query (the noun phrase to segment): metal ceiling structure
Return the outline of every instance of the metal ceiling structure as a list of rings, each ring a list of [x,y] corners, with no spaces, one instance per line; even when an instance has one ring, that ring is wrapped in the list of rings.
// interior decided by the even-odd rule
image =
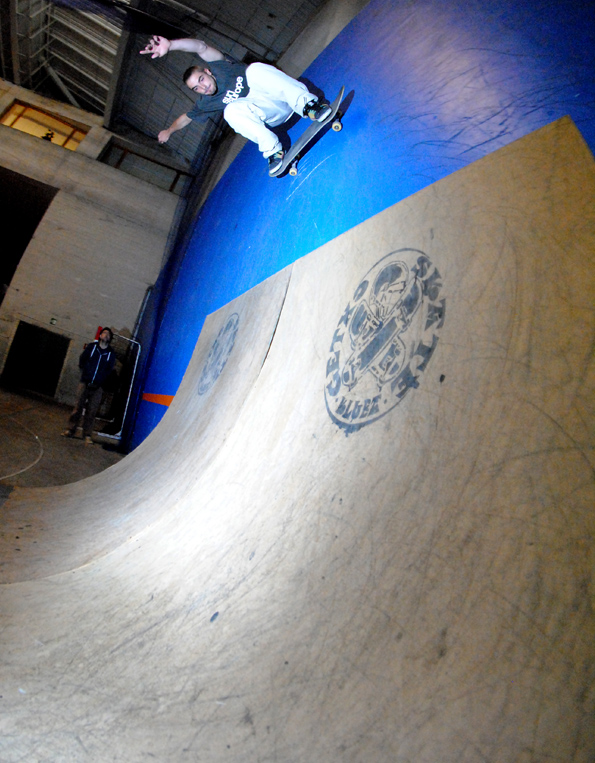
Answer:
[[[188,215],[201,198],[203,183],[230,131],[222,119],[192,124],[177,133],[164,145],[157,144],[157,134],[193,105],[192,93],[185,87],[181,75],[189,64],[188,54],[175,53],[159,60],[138,54],[152,34],[159,34],[169,38],[194,37],[206,40],[229,56],[248,63],[259,60],[275,64],[328,0],[53,0],[0,0],[0,77],[46,97],[69,104],[103,117],[104,126],[115,135],[101,160],[112,164],[111,152],[126,152],[128,162],[149,162],[188,176],[188,180],[178,192],[187,199]]]
[[[274,62],[281,56],[326,0],[182,0],[142,0],[129,4],[123,0],[0,0],[1,33],[0,38],[0,76],[42,95],[66,102],[97,114],[104,115],[110,100],[110,89],[117,89],[120,67],[126,32],[145,36],[154,32],[165,34],[169,29],[190,36],[204,36],[223,50],[241,60],[261,60]],[[125,60],[125,69],[132,64]]]
[[[9,34],[2,34],[2,77],[41,95],[66,102],[85,110],[98,114],[104,114],[125,17],[123,12],[111,18],[84,10],[66,8],[45,0],[2,0],[2,16],[9,15]]]

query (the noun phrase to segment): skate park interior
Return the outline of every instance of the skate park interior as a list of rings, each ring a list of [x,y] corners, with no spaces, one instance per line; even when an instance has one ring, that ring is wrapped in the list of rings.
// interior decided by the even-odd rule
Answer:
[[[593,22],[586,4],[569,2],[555,7],[539,2],[522,5],[506,2],[485,4],[470,1],[459,4],[432,2],[414,3],[370,2],[303,74],[306,80],[323,89],[331,100],[344,84],[348,95],[344,132],[327,135],[303,161],[297,178],[268,180],[264,158],[251,145],[242,151],[199,215],[189,245],[167,274],[168,302],[155,319],[161,323],[143,390],[148,395],[174,396],[189,361],[205,316],[277,271],[369,217],[502,146],[558,118],[570,115],[592,150],[595,146],[595,128],[593,124]],[[164,413],[164,406],[141,400],[131,443],[136,446],[151,431]]]
[[[145,330],[157,330],[128,456],[102,474],[61,488],[14,490],[2,506],[0,602],[2,624],[1,760],[220,761],[591,761],[594,755],[593,472],[595,145],[593,20],[586,4],[371,1],[303,74],[332,98],[343,84],[348,94],[341,133],[329,133],[303,158],[297,178],[270,179],[255,146],[245,146],[201,209],[184,251],[164,276]],[[394,265],[411,273],[411,319],[400,327],[407,364],[395,377],[373,365],[362,377],[345,361],[365,349],[350,318],[374,302],[369,286]]]

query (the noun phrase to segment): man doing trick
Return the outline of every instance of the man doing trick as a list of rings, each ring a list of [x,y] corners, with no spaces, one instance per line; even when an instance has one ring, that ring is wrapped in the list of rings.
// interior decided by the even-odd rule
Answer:
[[[162,57],[173,51],[182,51],[196,54],[204,61],[210,64],[209,68],[196,65],[187,69],[183,76],[185,84],[199,96],[192,110],[179,116],[169,127],[158,134],[158,143],[166,143],[173,133],[189,125],[193,120],[204,121],[209,117],[222,112],[225,120],[235,132],[256,143],[269,164],[269,174],[274,174],[281,164],[284,154],[278,136],[268,128],[277,126],[288,120],[293,113],[321,122],[331,111],[329,104],[321,101],[301,83],[273,66],[263,63],[255,63],[248,65],[228,61],[222,52],[197,39],[169,40],[160,36],[153,36],[141,54],[150,54],[152,58]]]

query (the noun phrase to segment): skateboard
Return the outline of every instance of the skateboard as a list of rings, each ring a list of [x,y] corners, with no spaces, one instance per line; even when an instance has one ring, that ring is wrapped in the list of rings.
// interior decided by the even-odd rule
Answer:
[[[342,115],[339,109],[343,96],[345,87],[342,87],[338,95],[331,105],[331,112],[322,122],[313,122],[303,133],[297,141],[293,144],[285,155],[281,165],[271,176],[277,177],[284,173],[288,167],[290,176],[296,176],[298,173],[298,163],[301,157],[307,150],[320,131],[324,129],[328,124],[332,122],[332,129],[337,132],[342,129],[341,117]]]

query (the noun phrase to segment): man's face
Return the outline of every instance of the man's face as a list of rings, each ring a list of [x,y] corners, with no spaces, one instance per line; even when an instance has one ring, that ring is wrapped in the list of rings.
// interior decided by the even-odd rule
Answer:
[[[110,339],[110,332],[106,330],[103,330],[100,334],[100,341],[107,343],[109,343]]]
[[[187,86],[195,93],[203,95],[214,95],[217,90],[216,80],[209,69],[205,69],[202,71],[193,71],[186,81]]]

